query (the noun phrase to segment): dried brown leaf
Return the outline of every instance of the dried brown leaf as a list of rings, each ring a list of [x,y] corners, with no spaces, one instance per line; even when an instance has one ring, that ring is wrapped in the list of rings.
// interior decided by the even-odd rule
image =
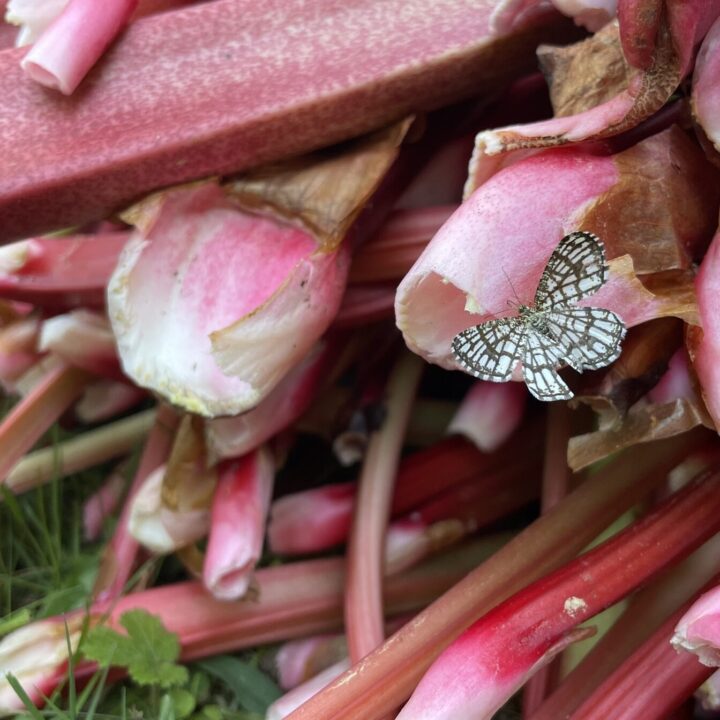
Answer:
[[[598,235],[606,243],[610,258],[627,253],[631,255],[637,273],[643,275],[689,267],[691,258],[701,256],[716,229],[720,187],[717,170],[708,163],[699,149],[678,126],[666,130],[613,157],[619,169],[619,181],[589,208],[580,226]]]
[[[659,381],[667,368],[669,360],[682,341],[683,333],[683,322],[675,318],[662,318],[632,328],[623,344],[623,352],[619,359],[603,374],[593,373],[583,377],[582,386],[573,388],[576,396],[571,404],[575,407],[580,403],[590,406],[598,415],[600,430],[606,430],[619,427],[630,408]]]
[[[224,185],[228,195],[246,210],[276,214],[291,222],[300,224],[315,235],[323,249],[332,250],[338,245],[393,163],[413,121],[410,117],[391,126],[351,141],[286,161],[256,169]]]
[[[618,427],[585,434],[571,438],[568,447],[568,462],[573,471],[577,471],[614,453],[637,444],[671,437],[688,431],[700,425],[712,428],[712,422],[699,398],[687,398],[683,397],[667,403],[659,404],[651,404],[639,403],[631,408],[624,420]]]
[[[626,90],[629,83],[629,74],[639,72],[630,68],[625,60],[620,42],[618,23],[614,20],[589,38],[567,46],[540,45],[537,52],[541,68],[548,82],[555,117],[570,116],[590,109],[610,100],[622,91]]]
[[[207,458],[202,417],[191,415],[185,415],[180,424],[166,468],[162,488],[162,502],[164,507],[173,512],[185,512],[209,508],[216,482],[216,470],[207,468]]]

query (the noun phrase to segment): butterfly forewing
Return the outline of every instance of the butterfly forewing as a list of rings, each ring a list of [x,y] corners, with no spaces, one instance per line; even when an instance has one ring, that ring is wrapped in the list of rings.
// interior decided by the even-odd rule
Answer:
[[[524,379],[529,390],[537,399],[544,401],[566,400],[572,398],[573,394],[557,373],[555,369],[562,358],[562,349],[550,338],[534,331],[528,331],[526,338],[522,359]]]
[[[524,324],[518,318],[503,318],[489,321],[469,328],[454,337],[452,347],[455,356],[465,370],[480,379],[502,382],[510,379],[514,367],[521,358],[526,331]]]
[[[588,232],[574,232],[564,237],[552,254],[544,270],[535,295],[535,306],[541,310],[571,305],[596,292],[606,281],[607,266],[604,248],[599,238]]]
[[[615,313],[601,308],[579,308],[565,308],[547,314],[546,319],[548,329],[557,342],[564,350],[563,357],[572,368],[580,373],[585,369],[598,369],[612,363],[621,354],[621,342],[625,335],[625,325]]]

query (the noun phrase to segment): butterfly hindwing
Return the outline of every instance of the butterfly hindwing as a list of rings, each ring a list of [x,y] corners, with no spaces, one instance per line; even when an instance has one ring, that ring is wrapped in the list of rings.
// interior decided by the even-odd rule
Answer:
[[[588,369],[598,369],[612,363],[621,354],[621,342],[625,335],[625,325],[615,313],[601,308],[564,308],[546,314],[547,329],[564,351],[563,357],[572,368],[579,372]]]
[[[509,380],[513,370],[522,355],[526,332],[524,324],[518,318],[503,318],[489,321],[469,328],[454,337],[452,347],[455,357],[466,371],[480,379],[501,382]]]
[[[552,254],[544,270],[535,295],[535,306],[542,311],[558,307],[567,307],[596,292],[606,281],[607,268],[604,247],[601,241],[593,233],[579,231],[571,233],[563,238]]]
[[[555,369],[562,358],[562,348],[550,338],[532,330],[527,333],[522,359],[524,380],[531,394],[541,401],[569,400],[574,395],[558,374]]]

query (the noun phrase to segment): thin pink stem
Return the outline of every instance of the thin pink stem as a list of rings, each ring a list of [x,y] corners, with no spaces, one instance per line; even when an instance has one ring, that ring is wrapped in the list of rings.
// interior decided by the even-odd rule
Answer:
[[[30,78],[41,84],[69,95],[75,90],[87,73],[103,54],[107,47],[123,28],[136,8],[138,0],[105,0],[101,3],[91,0],[70,0],[67,6],[38,39],[21,63],[23,69]]]
[[[393,487],[412,404],[423,367],[419,357],[405,352],[395,365],[387,386],[386,417],[381,428],[370,439],[361,475],[353,525],[348,546],[348,572],[345,603],[345,617],[350,655],[355,662],[379,645],[384,640],[382,593],[382,581],[385,550],[385,535],[391,507]]]
[[[261,555],[265,531],[265,523],[273,488],[275,468],[271,453],[265,448],[259,448],[238,459],[222,463],[218,469],[218,481],[213,495],[210,530],[203,568],[203,582],[208,589],[217,599],[229,600],[241,598],[247,591],[256,565]]]
[[[663,481],[667,472],[703,441],[705,436],[692,433],[659,443],[648,444],[634,449],[632,458],[621,456],[606,466],[529,527],[398,632],[394,637],[291,715],[292,720],[376,720],[400,705],[409,695],[423,673],[438,654],[479,616],[529,582],[540,577],[572,557],[612,521]]]
[[[24,253],[26,258],[16,270],[0,274],[0,294],[4,298],[32,303],[37,306],[59,312],[78,307],[103,307],[105,303],[105,293],[108,281],[117,263],[119,255],[130,234],[126,232],[107,232],[94,235],[76,235],[25,240],[2,249],[3,253],[15,251]]]
[[[374,238],[361,247],[354,257],[349,276],[349,283],[374,283],[392,280],[398,280],[403,277],[417,259],[431,238],[454,211],[457,206],[439,206],[433,207],[394,211]]]
[[[140,545],[130,534],[128,526],[133,500],[150,474],[165,462],[169,454],[179,420],[178,415],[168,406],[160,405],[155,422],[147,440],[114,534],[104,552],[93,591],[96,602],[101,603],[114,599],[121,595],[132,573]]]
[[[0,482],[4,482],[12,469],[25,453],[29,451],[51,425],[71,404],[82,392],[92,377],[88,372],[61,363],[56,367],[50,370],[44,377],[13,409],[0,424]]]

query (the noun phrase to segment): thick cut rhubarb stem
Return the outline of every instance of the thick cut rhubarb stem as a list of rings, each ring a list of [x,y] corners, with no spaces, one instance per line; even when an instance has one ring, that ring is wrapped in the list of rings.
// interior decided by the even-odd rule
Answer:
[[[413,112],[434,109],[480,92],[489,93],[535,66],[534,49],[540,40],[558,40],[572,33],[568,23],[553,12],[534,15],[503,34],[488,28],[495,0],[374,0],[258,3],[247,0],[218,0],[137,20],[93,70],[78,96],[65,99],[43,91],[22,78],[19,62],[25,50],[7,50],[0,53],[0,97],[4,98],[0,146],[3,168],[0,196],[3,239],[19,238],[96,219],[154,189],[210,175],[233,172],[337,142],[387,124]]]
[[[531,716],[531,720],[554,720],[570,716],[600,684],[646,640],[672,612],[699,592],[701,587],[707,583],[716,570],[720,561],[720,536],[715,536],[684,562],[664,573],[657,580],[633,595],[626,610],[581,662]]]
[[[671,497],[644,518],[604,543],[518,593],[479,620],[453,643],[434,663],[399,716],[398,720],[450,720],[461,717],[471,720],[487,720],[518,688],[540,663],[545,662],[572,639],[580,623],[602,611],[693,550],[720,529],[720,469],[714,468]]]
[[[663,720],[712,674],[713,668],[702,665],[696,658],[688,653],[678,653],[670,643],[675,625],[690,606],[688,602],[676,612],[640,647],[603,682],[570,717],[574,720],[634,720],[641,717],[645,720]],[[715,576],[714,583],[720,582],[720,576]]]
[[[84,371],[61,363],[49,371],[27,396],[21,400],[5,418],[0,426],[0,482],[4,481],[13,467],[53,423],[82,392],[92,376]]]
[[[348,573],[345,606],[345,617],[351,660],[356,661],[381,644],[384,638],[382,596],[382,579],[385,554],[385,536],[392,502],[393,484],[397,471],[400,455],[414,397],[424,367],[418,357],[405,351],[394,367],[387,388],[386,417],[382,427],[370,439],[361,475],[354,519],[348,550]]]
[[[632,458],[620,456],[560,502],[507,545],[399,631],[396,635],[290,716],[294,720],[376,720],[403,702],[435,657],[456,637],[482,614],[529,582],[540,577],[575,555],[616,517],[620,515],[664,479],[666,473],[706,437],[693,433],[660,443],[651,443],[634,450]]]

